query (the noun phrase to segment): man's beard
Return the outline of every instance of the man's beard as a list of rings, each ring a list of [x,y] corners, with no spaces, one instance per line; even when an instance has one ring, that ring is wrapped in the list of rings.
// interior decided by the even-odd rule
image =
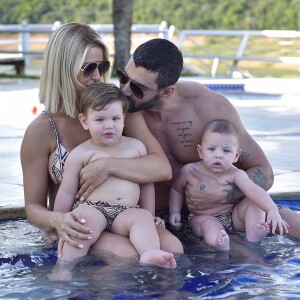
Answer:
[[[157,93],[153,98],[145,102],[138,104],[131,98],[127,97],[129,105],[128,113],[129,112],[135,112],[143,110],[152,109],[150,108],[157,107],[159,104],[159,96]]]

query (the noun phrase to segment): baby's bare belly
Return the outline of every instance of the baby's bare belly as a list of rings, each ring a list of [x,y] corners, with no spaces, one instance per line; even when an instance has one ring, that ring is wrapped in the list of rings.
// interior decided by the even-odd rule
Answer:
[[[125,180],[112,176],[110,176],[106,181],[93,191],[93,193],[89,196],[87,200],[94,202],[101,201],[116,205],[122,205],[130,207],[135,207],[138,203],[140,195],[140,189],[139,184],[135,183]]]

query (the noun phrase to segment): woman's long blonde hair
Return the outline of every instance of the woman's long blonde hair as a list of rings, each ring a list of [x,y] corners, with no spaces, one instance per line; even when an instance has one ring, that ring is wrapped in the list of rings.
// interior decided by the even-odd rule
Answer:
[[[39,95],[40,103],[44,104],[47,111],[53,113],[62,112],[73,118],[77,117],[78,111],[78,103],[79,93],[84,86],[77,80],[77,76],[84,61],[87,51],[93,46],[102,48],[103,54],[103,60],[109,60],[109,55],[108,50],[98,33],[87,24],[76,22],[71,22],[63,25],[53,32],[48,42],[45,50],[42,71],[40,81],[40,88]],[[110,75],[108,71],[104,76],[104,82],[107,82]]]

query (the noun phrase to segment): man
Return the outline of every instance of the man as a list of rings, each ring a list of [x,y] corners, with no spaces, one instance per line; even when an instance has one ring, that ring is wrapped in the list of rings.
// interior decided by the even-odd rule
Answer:
[[[215,119],[225,119],[233,123],[238,128],[242,152],[236,166],[246,171],[251,180],[266,190],[270,189],[273,184],[274,178],[272,169],[264,153],[260,147],[249,134],[244,127],[237,112],[228,99],[208,89],[199,83],[190,81],[178,81],[183,65],[182,54],[174,44],[167,40],[161,39],[153,39],[139,46],[135,51],[123,71],[117,71],[121,89],[130,102],[130,112],[141,111],[150,130],[161,145],[171,164],[173,175],[172,180],[155,183],[156,195],[156,210],[163,210],[167,213],[170,188],[180,169],[184,164],[194,162],[198,160],[196,146],[200,141],[203,128],[206,123]],[[300,237],[300,219],[297,213],[286,208],[279,208],[280,215],[289,223],[289,234],[296,237]],[[218,191],[220,195],[226,191],[228,203],[235,202],[245,197],[232,185],[227,185]],[[188,186],[187,191],[190,198],[196,202],[197,190]],[[210,185],[214,184],[212,179],[206,178],[211,181]],[[130,134],[130,127],[127,133]]]
[[[184,165],[198,160],[196,146],[200,141],[203,128],[207,122],[217,119],[224,119],[234,124],[239,133],[240,145],[242,152],[236,166],[246,171],[251,180],[266,190],[270,189],[274,180],[273,171],[263,151],[245,129],[235,108],[225,97],[214,92],[197,82],[178,80],[182,71],[183,63],[182,54],[174,44],[167,40],[161,39],[152,39],[139,46],[135,51],[123,70],[116,70],[120,83],[120,87],[130,102],[130,112],[136,112],[127,115],[124,131],[126,135],[137,138],[143,136],[139,124],[141,118],[136,116],[142,114],[148,127],[163,149],[172,167],[172,180],[155,183],[156,197],[156,210],[167,220],[169,191],[180,169]],[[297,213],[285,208],[280,208],[279,211],[283,219],[287,220],[289,224],[289,234],[300,238],[300,219]],[[224,190],[227,194],[228,203],[240,201],[244,196],[232,185],[224,185],[221,190],[212,178],[208,178],[210,187],[214,185],[219,188],[214,193],[218,192],[223,196]],[[93,171],[89,172],[89,167],[83,170],[86,186],[95,186],[97,180]],[[186,192],[190,201],[197,203],[197,191],[201,186],[192,188],[188,186]],[[85,193],[85,189],[80,189],[79,194]],[[197,173],[193,172],[193,176],[197,177]]]

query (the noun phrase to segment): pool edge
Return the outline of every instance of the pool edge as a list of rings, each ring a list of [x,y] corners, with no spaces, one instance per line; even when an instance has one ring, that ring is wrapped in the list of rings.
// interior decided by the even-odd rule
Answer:
[[[0,207],[0,220],[3,219],[15,218],[20,217],[26,217],[25,208],[23,207]]]

